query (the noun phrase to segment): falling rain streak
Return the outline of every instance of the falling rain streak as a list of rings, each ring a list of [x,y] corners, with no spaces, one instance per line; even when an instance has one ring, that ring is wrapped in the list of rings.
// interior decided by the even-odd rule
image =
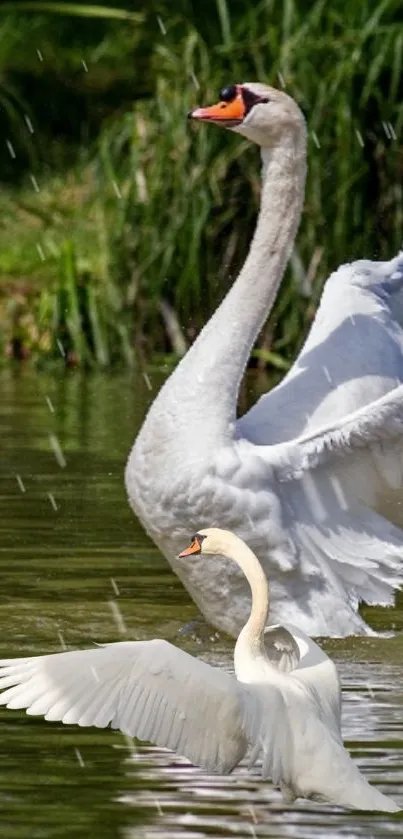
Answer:
[[[25,493],[26,491],[25,486],[20,475],[18,474],[16,474],[16,480],[18,484],[19,488],[22,493]]]
[[[166,28],[160,16],[157,15],[157,20],[161,33],[165,36],[167,32]]]
[[[28,129],[31,134],[34,134],[34,128],[30,118],[28,114],[24,114],[24,119]]]
[[[118,184],[117,184],[116,180],[112,180],[112,184],[114,191],[116,195],[119,199],[122,198],[122,194]]]
[[[120,595],[120,592],[117,584],[113,577],[112,579],[111,577],[110,582],[115,594],[118,596]]]
[[[118,630],[120,634],[125,634],[127,631],[125,623],[119,607],[115,600],[109,600],[108,605],[111,611],[114,620]]]
[[[320,149],[320,142],[315,131],[312,131],[311,134],[313,140],[317,148]]]
[[[60,340],[58,339],[56,339],[56,343],[58,347],[60,353],[63,358],[65,357],[65,351],[63,346]]]
[[[6,140],[6,145],[8,149],[10,155],[12,159],[16,159],[16,154],[13,146],[10,140]]]
[[[58,631],[58,636],[62,652],[67,650],[67,646],[64,639],[63,635],[61,631]]]
[[[191,71],[190,76],[194,86],[196,90],[198,90],[200,89],[200,85],[198,80],[194,72],[195,71]]]
[[[144,370],[143,372],[143,378],[147,387],[147,388],[150,392],[152,390],[152,386],[151,381],[148,375]]]
[[[36,193],[39,193],[40,192],[40,188],[39,187],[35,176],[31,173],[29,176],[30,179],[34,189]]]
[[[80,750],[77,748],[74,749],[77,760],[81,768],[85,767],[85,763],[82,757]]]
[[[37,251],[41,260],[41,261],[45,261],[45,255],[42,247],[38,242],[36,245]]]
[[[54,413],[54,407],[52,402],[49,396],[47,396],[46,395],[45,400],[50,412],[53,413]]]
[[[59,509],[53,493],[49,492],[47,493],[51,505],[54,510],[56,511]]]
[[[389,121],[382,121],[382,126],[386,136],[389,140],[396,140],[397,136],[395,131],[392,125]]]
[[[157,798],[154,798],[154,804],[159,816],[163,816],[164,814],[163,810],[159,801]]]
[[[59,466],[63,469],[66,465],[66,460],[62,451],[60,444],[56,435],[50,432],[49,437],[49,441],[52,449]]]
[[[281,72],[279,70],[277,74],[278,78],[278,79],[282,88],[285,89],[286,85],[284,78]]]

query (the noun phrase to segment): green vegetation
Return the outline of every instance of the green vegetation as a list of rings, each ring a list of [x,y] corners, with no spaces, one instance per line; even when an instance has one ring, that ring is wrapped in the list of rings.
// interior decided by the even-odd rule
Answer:
[[[401,0],[377,2],[270,0],[254,3],[220,0],[156,0],[152,3],[109,2],[104,4],[19,2],[0,4],[0,124],[4,141],[0,149],[0,352],[13,357],[64,358],[68,362],[104,367],[183,351],[233,280],[243,260],[253,228],[259,193],[259,153],[239,138],[209,126],[191,126],[185,118],[190,106],[215,100],[219,87],[237,80],[263,80],[285,89],[298,100],[307,117],[309,130],[309,172],[305,210],[294,256],[274,311],[256,347],[256,363],[284,370],[300,345],[313,314],[323,280],[341,262],[360,257],[389,258],[400,248],[403,237],[402,147],[403,109]]]

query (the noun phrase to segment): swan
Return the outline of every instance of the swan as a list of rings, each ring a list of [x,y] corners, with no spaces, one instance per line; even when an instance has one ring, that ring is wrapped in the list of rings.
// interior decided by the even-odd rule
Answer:
[[[358,611],[359,603],[392,604],[395,590],[403,581],[403,508],[402,504],[403,436],[403,253],[388,262],[358,261],[341,267],[328,279],[311,331],[299,356],[281,383],[264,396],[244,415],[236,419],[238,390],[251,348],[271,308],[293,246],[303,205],[307,149],[306,123],[298,106],[286,93],[258,83],[244,83],[222,89],[219,104],[191,111],[190,118],[225,126],[260,146],[263,167],[261,205],[254,237],[243,268],[228,294],[159,392],[146,417],[126,464],[125,481],[129,502],[146,531],[166,557],[208,622],[236,637],[248,614],[248,590],[239,568],[210,556],[204,565],[186,563],[177,556],[187,534],[202,525],[217,524],[235,532],[253,548],[272,584],[272,616],[275,622],[292,621],[310,635],[337,636],[372,633]]]
[[[182,561],[199,563],[193,558],[199,554],[225,557],[237,565],[249,584],[253,600],[249,617],[238,638],[234,652],[235,677],[193,657],[164,640],[113,643],[95,648],[27,658],[0,660],[0,704],[13,709],[26,708],[29,715],[45,715],[46,720],[89,726],[118,728],[124,733],[174,750],[210,772],[230,773],[250,748],[250,766],[262,757],[262,777],[270,777],[288,802],[300,796],[349,808],[393,812],[400,810],[396,803],[368,784],[344,748],[340,730],[341,700],[339,680],[335,665],[313,640],[291,625],[266,627],[269,608],[269,589],[267,579],[256,556],[238,536],[222,529],[208,528],[199,531],[181,554]]]

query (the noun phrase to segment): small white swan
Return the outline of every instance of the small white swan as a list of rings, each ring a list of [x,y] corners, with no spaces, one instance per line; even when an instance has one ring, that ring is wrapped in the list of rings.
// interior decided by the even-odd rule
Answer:
[[[345,635],[369,632],[357,609],[360,602],[392,604],[395,588],[403,583],[403,532],[394,525],[403,525],[403,254],[386,263],[362,261],[342,266],[326,283],[319,308],[307,340],[297,360],[280,385],[262,397],[243,417],[236,418],[239,385],[253,344],[271,308],[291,252],[303,206],[307,149],[305,119],[294,101],[283,92],[260,84],[248,83],[223,89],[219,105],[195,110],[190,116],[229,127],[260,146],[263,166],[261,204],[257,226],[245,264],[226,297],[156,397],[130,454],[125,477],[130,504],[153,540],[158,545],[208,621],[236,637],[247,618],[250,597],[244,580],[232,563],[220,563],[210,556],[202,569],[177,558],[188,533],[215,523],[236,533],[252,547],[271,583],[273,622],[293,621],[310,635]]]
[[[265,628],[269,607],[269,592],[266,577],[255,555],[239,537],[225,530],[210,528],[196,534],[191,544],[180,556],[190,562],[196,554],[214,554],[232,559],[246,575],[252,594],[252,607],[249,618],[236,643],[234,657],[236,678],[201,661],[163,640],[116,643],[92,649],[28,658],[0,660],[0,703],[12,709],[26,708],[28,714],[43,714],[47,720],[89,726],[118,728],[124,733],[171,749],[211,772],[230,773],[250,748],[250,766],[262,757],[261,773],[280,788],[287,802],[301,796],[350,808],[394,812],[400,810],[393,801],[368,784],[343,746],[340,727],[340,687],[335,665],[308,636],[291,626]]]

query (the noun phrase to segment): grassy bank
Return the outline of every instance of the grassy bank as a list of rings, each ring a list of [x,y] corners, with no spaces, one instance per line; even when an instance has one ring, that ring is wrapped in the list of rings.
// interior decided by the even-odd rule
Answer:
[[[271,318],[257,345],[258,362],[285,370],[308,328],[324,278],[341,262],[364,256],[379,258],[391,256],[401,246],[403,235],[402,73],[403,40],[399,0],[377,3],[315,2],[307,13],[304,0],[286,0],[282,5],[268,0],[245,11],[245,3],[209,2],[201,16],[199,3],[157,3],[152,13],[145,8],[124,21],[98,20],[71,45],[71,32],[77,32],[77,19],[64,18],[67,36],[49,13],[30,16],[37,27],[35,46],[50,62],[35,60],[36,85],[48,85],[52,113],[60,120],[60,131],[48,130],[39,93],[26,103],[26,81],[20,67],[16,77],[12,49],[3,58],[3,96],[10,106],[6,135],[19,157],[14,161],[8,145],[3,151],[3,187],[0,202],[0,341],[5,357],[63,358],[67,362],[104,367],[150,359],[156,353],[182,352],[230,285],[245,255],[253,228],[259,196],[259,163],[257,151],[236,137],[209,126],[189,126],[185,116],[192,105],[215,100],[219,87],[237,80],[260,79],[285,88],[303,107],[309,126],[309,172],[305,210],[293,260]],[[19,33],[20,51],[25,29],[18,11],[11,18],[0,14],[0,45],[2,26]],[[75,88],[66,105],[66,89]],[[52,74],[58,81],[52,95]],[[23,127],[25,147],[20,150]]]

